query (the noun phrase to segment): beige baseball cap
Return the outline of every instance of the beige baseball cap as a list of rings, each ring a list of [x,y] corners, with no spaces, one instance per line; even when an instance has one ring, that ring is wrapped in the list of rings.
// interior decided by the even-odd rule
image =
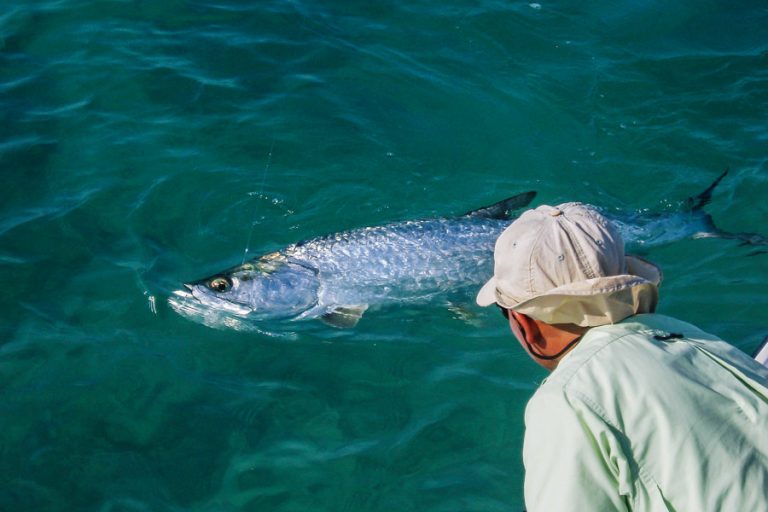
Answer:
[[[480,290],[476,298],[478,305],[487,306],[494,303],[550,324],[572,324],[591,327],[618,322],[633,314],[653,312],[658,302],[658,289],[663,275],[657,266],[640,258],[625,255],[623,241],[616,227],[593,207],[578,203],[566,203],[554,207],[545,205],[525,212],[504,231],[496,241],[494,253],[494,275]]]

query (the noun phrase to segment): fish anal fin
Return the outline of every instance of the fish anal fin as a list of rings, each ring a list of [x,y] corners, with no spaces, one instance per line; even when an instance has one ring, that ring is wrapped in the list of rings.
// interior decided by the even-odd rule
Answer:
[[[320,319],[325,323],[334,327],[341,328],[350,328],[355,327],[365,311],[366,311],[369,305],[354,305],[352,306],[338,306],[332,311],[321,316]]]
[[[528,191],[530,192],[521,193],[488,206],[470,211],[463,215],[468,216],[479,217],[502,220],[507,220],[511,218],[511,212],[526,206],[531,202],[536,195],[536,191]]]

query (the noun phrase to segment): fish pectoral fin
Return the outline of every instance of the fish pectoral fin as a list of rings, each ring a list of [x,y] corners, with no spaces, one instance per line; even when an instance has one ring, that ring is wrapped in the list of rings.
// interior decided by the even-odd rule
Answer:
[[[470,304],[462,303],[448,302],[447,308],[454,318],[476,327],[480,327],[482,326],[480,317],[475,313],[476,308],[473,308]]]
[[[356,325],[369,306],[367,305],[341,306],[337,307],[332,311],[321,316],[320,319],[325,323],[334,327],[343,328],[352,328]]]
[[[447,305],[447,309],[458,319],[468,322],[472,320],[477,316],[473,310],[468,304],[449,302]]]

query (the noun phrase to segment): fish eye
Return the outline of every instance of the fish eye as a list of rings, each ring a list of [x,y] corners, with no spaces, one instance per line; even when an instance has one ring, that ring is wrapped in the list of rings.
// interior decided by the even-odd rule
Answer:
[[[221,293],[228,291],[232,286],[232,281],[225,277],[218,277],[213,279],[208,283],[208,287],[212,290]]]

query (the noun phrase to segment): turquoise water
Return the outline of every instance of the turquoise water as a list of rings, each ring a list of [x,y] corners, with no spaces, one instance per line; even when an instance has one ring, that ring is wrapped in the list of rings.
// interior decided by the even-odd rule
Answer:
[[[726,166],[732,168],[708,209],[722,229],[766,233],[768,181],[768,10],[763,2],[526,2],[315,2],[35,0],[4,3],[0,10],[0,164],[5,181],[0,193],[0,421],[0,510],[494,511],[523,509],[521,448],[524,405],[545,373],[523,355],[496,312],[436,302],[369,313],[352,332],[316,324],[290,339],[206,328],[173,314],[164,299],[182,283],[241,262],[248,239],[253,256],[314,235],[397,220],[463,212],[525,190],[538,190],[537,204],[579,200],[611,208],[668,210],[708,185]],[[768,257],[733,240],[701,239],[678,242],[646,253],[666,271],[660,311],[691,321],[750,352],[768,332]]]

